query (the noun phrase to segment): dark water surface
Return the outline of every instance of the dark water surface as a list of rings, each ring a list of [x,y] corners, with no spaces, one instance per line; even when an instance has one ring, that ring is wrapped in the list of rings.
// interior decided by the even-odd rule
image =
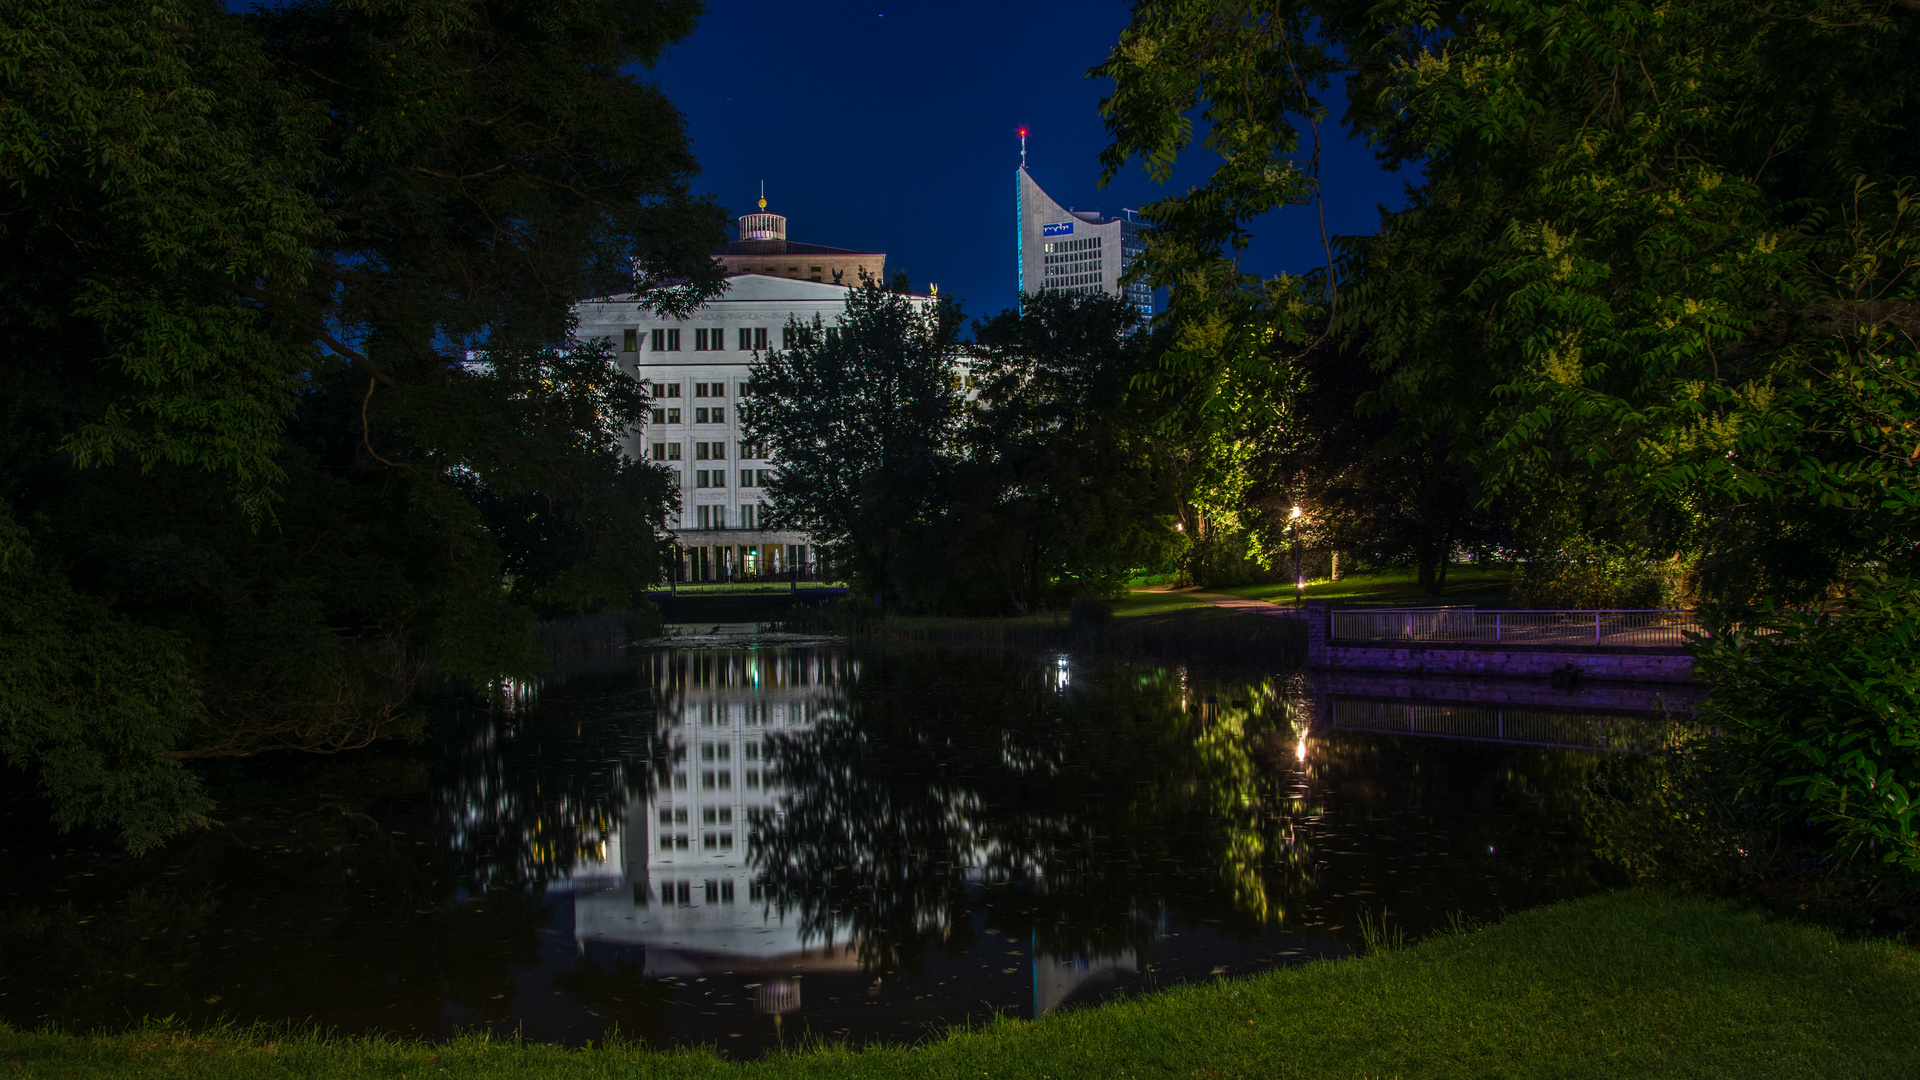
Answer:
[[[707,1042],[740,1057],[809,1035],[902,1042],[999,1012],[1021,1017],[1126,992],[1353,952],[1363,912],[1419,937],[1462,915],[1480,920],[1618,884],[1581,834],[1582,785],[1636,722],[1604,723],[1589,702],[1412,703],[1347,684],[1334,697],[1296,676],[964,651],[878,651],[823,647],[639,650],[575,667],[496,706],[446,702],[425,745],[229,764],[211,773],[223,825],[134,860],[107,843],[51,834],[34,799],[9,798],[0,849],[0,1017],[17,1026],[120,1027],[143,1016],[308,1022],[340,1031],[436,1036],[480,1028],[575,1044],[618,1031],[660,1045]]]

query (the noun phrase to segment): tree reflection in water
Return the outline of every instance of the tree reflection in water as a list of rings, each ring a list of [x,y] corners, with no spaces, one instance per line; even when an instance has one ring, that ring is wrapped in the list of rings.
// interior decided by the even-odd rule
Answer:
[[[1344,950],[1355,942],[1358,910],[1385,910],[1413,936],[1447,925],[1455,911],[1485,918],[1611,884],[1583,834],[1579,806],[1599,753],[1307,725],[1304,687],[1290,678],[982,651],[813,649],[667,650],[603,658],[493,707],[469,701],[439,718],[431,742],[322,759],[283,757],[219,767],[222,826],[138,859],[114,859],[114,848],[16,826],[0,849],[0,1017],[18,1026],[126,1024],[142,1016],[311,1022],[341,1030],[437,1035],[486,1026],[569,1043],[601,1036],[609,1024],[650,1041],[774,1045],[772,1021],[753,1009],[853,1039],[900,1039],[993,1010],[1042,1012],[1105,978],[1128,988]],[[0,798],[6,822],[45,821],[43,807]]]
[[[1253,932],[1283,914],[1286,897],[1303,891],[1313,871],[1310,845],[1294,823],[1319,809],[1307,800],[1277,799],[1258,756],[1298,738],[1279,684],[1269,681],[1239,685],[1231,697],[1190,685],[1180,669],[1159,667],[1073,680],[1054,658],[1009,669],[1003,657],[919,650],[871,656],[828,721],[775,742],[784,812],[752,834],[751,860],[776,907],[795,913],[810,940],[850,937],[867,969],[914,969],[929,944],[958,955],[973,947],[970,913],[983,891],[998,933],[1030,938],[1035,952],[1055,956],[1113,956],[1145,950],[1172,904],[1182,920],[1213,919]]]

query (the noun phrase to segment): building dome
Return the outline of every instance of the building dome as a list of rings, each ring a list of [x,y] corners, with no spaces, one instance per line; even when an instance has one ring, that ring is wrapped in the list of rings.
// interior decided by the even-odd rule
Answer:
[[[743,241],[766,240],[775,240],[784,241],[787,237],[786,219],[783,215],[764,212],[743,214],[738,220],[739,239]]]

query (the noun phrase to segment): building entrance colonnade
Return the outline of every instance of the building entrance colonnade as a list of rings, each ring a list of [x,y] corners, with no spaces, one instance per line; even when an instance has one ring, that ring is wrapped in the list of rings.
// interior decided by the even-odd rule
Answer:
[[[807,544],[749,543],[745,544],[707,544],[682,546],[674,579],[678,583],[698,583],[766,580],[817,580],[821,567],[812,559],[813,549]]]

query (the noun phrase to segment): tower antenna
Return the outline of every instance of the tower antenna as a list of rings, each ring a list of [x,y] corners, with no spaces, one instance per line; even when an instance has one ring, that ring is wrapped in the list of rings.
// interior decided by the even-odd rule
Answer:
[[[1026,140],[1028,132],[1027,128],[1021,127],[1018,132],[1020,138],[1021,154],[1020,167],[1024,170],[1027,166],[1027,157]]]
[[[767,204],[764,187],[764,179],[760,183],[760,196],[758,202],[758,206],[760,210],[765,211]]]

